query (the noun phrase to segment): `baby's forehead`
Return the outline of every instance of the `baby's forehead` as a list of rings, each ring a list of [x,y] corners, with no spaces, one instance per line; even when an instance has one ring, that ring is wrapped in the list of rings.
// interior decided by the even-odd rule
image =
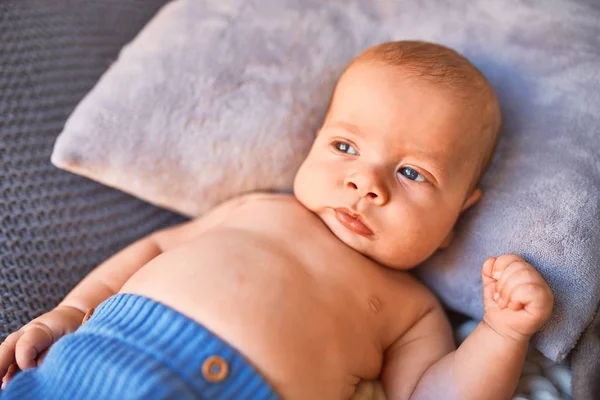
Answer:
[[[420,84],[435,88],[467,106],[477,107],[484,103],[497,102],[493,89],[485,77],[468,59],[452,49],[438,44],[418,41],[395,41],[372,46],[351,61],[341,76],[338,85],[344,85],[348,80],[349,75],[355,80],[362,80],[364,85],[369,85],[373,79],[386,79],[391,86],[398,79],[408,80],[414,83]],[[374,71],[387,72],[382,74],[364,73],[366,71]],[[362,73],[356,73],[359,69]]]
[[[501,113],[497,98],[491,86],[485,77],[468,59],[451,49],[437,44],[417,41],[400,41],[385,43],[369,48],[350,63],[340,78],[331,99],[330,108],[335,103],[337,90],[348,83],[369,88],[373,80],[379,80],[384,85],[392,85],[398,79],[408,80],[428,88],[458,107],[461,116],[458,129],[445,132],[449,137],[439,143],[448,148],[453,156],[458,157],[458,162],[471,162],[478,165],[477,180],[485,170],[490,162],[496,147],[501,123]],[[353,82],[349,82],[347,78],[352,78]]]
[[[489,100],[478,94],[467,96],[463,93],[469,89],[458,84],[453,87],[443,85],[413,73],[406,73],[396,66],[390,66],[381,62],[361,61],[350,66],[341,77],[331,99],[330,108],[338,109],[348,107],[357,112],[362,109],[367,110],[377,115],[381,112],[388,111],[387,115],[392,114],[400,116],[412,112],[423,116],[425,123],[431,121],[442,121],[450,124],[449,118],[453,119],[452,123],[473,122],[483,115],[480,109],[482,104]]]

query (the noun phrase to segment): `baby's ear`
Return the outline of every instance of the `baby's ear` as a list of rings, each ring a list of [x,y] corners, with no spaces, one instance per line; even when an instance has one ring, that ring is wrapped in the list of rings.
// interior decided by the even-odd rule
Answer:
[[[482,192],[480,188],[476,187],[475,187],[465,201],[461,209],[461,213],[463,212],[474,205],[480,200],[482,196]]]

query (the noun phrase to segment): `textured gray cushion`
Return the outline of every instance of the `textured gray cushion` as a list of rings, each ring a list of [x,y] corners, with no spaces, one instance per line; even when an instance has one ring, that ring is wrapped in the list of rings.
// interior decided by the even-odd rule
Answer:
[[[465,7],[456,6],[439,15],[433,11],[434,6],[421,8],[422,15],[429,15],[427,24],[418,25],[411,33],[424,37],[443,37],[446,43],[455,44],[485,72],[497,90],[504,113],[503,137],[491,168],[482,183],[484,197],[479,205],[466,213],[458,225],[454,244],[426,262],[419,274],[442,298],[448,305],[475,317],[482,316],[480,267],[488,256],[512,252],[521,255],[538,268],[554,291],[556,299],[554,312],[550,320],[534,339],[534,343],[551,359],[560,360],[566,357],[583,331],[591,322],[600,299],[600,131],[600,79],[600,10],[596,7],[572,1],[555,1],[551,3],[523,1],[511,2],[464,2]],[[398,19],[397,35],[408,34],[408,16]]]
[[[583,334],[571,355],[570,360],[572,366],[573,376],[573,397],[578,400],[596,400],[600,399],[600,306],[593,321]]]
[[[450,307],[477,318],[482,316],[480,267],[487,256],[516,251],[538,267],[556,293],[555,314],[533,341],[549,358],[563,360],[590,322],[600,298],[600,252],[599,155],[600,92],[596,73],[600,67],[600,36],[599,11],[589,4],[555,0],[550,7],[539,7],[529,1],[506,3],[484,1],[428,2],[349,1],[313,2],[307,0],[203,2],[180,0],[170,4],[123,52],[120,58],[72,115],[56,145],[52,160],[58,165],[189,215],[200,214],[221,200],[249,190],[290,188],[294,171],[304,157],[329,97],[329,91],[342,68],[357,52],[375,40],[416,38],[444,43],[464,53],[490,78],[501,99],[505,123],[497,157],[482,184],[485,194],[482,203],[467,213],[459,224],[454,245],[433,257],[417,272]]]
[[[375,41],[372,22],[359,7],[345,6],[338,2],[308,5],[305,1],[257,2],[258,6],[245,1],[213,2],[186,0],[173,2],[163,9],[132,43],[124,48],[119,59],[75,110],[58,139],[52,161],[58,166],[136,195],[151,202],[191,216],[200,214],[226,199],[247,191],[288,189],[296,171],[310,147],[312,137],[324,113],[335,78],[348,60],[361,49]]]
[[[161,0],[136,1],[132,0],[37,0],[19,0],[0,3],[0,339],[58,303],[71,288],[92,268],[118,250],[141,236],[158,228],[181,221],[181,217],[99,184],[57,169],[50,162],[52,147],[69,114],[116,57],[121,46],[131,39],[165,1]]]

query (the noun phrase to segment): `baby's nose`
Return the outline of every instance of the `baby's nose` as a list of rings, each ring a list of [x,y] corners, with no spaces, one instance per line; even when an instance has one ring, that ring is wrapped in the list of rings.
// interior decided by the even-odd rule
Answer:
[[[384,205],[388,200],[388,194],[384,185],[376,175],[372,173],[356,173],[348,176],[344,182],[344,186],[348,189],[357,193],[359,197],[364,198],[376,205]]]

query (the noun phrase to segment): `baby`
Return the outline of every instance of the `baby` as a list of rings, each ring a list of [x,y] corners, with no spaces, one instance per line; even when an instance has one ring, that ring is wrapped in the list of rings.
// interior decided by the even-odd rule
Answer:
[[[58,306],[9,336],[0,348],[0,376],[4,376],[5,398],[74,398],[351,399],[359,382],[379,379],[388,399],[508,399],[515,389],[530,338],[550,316],[554,298],[543,278],[523,258],[512,254],[489,258],[482,266],[484,319],[456,351],[450,326],[437,298],[407,271],[450,244],[454,225],[460,214],[479,201],[482,193],[477,184],[492,158],[501,121],[497,99],[483,75],[462,56],[443,46],[415,41],[401,41],[376,45],[355,58],[339,79],[327,113],[310,152],[294,178],[294,195],[255,193],[226,202],[200,218],[146,236],[104,262],[79,283]]]

